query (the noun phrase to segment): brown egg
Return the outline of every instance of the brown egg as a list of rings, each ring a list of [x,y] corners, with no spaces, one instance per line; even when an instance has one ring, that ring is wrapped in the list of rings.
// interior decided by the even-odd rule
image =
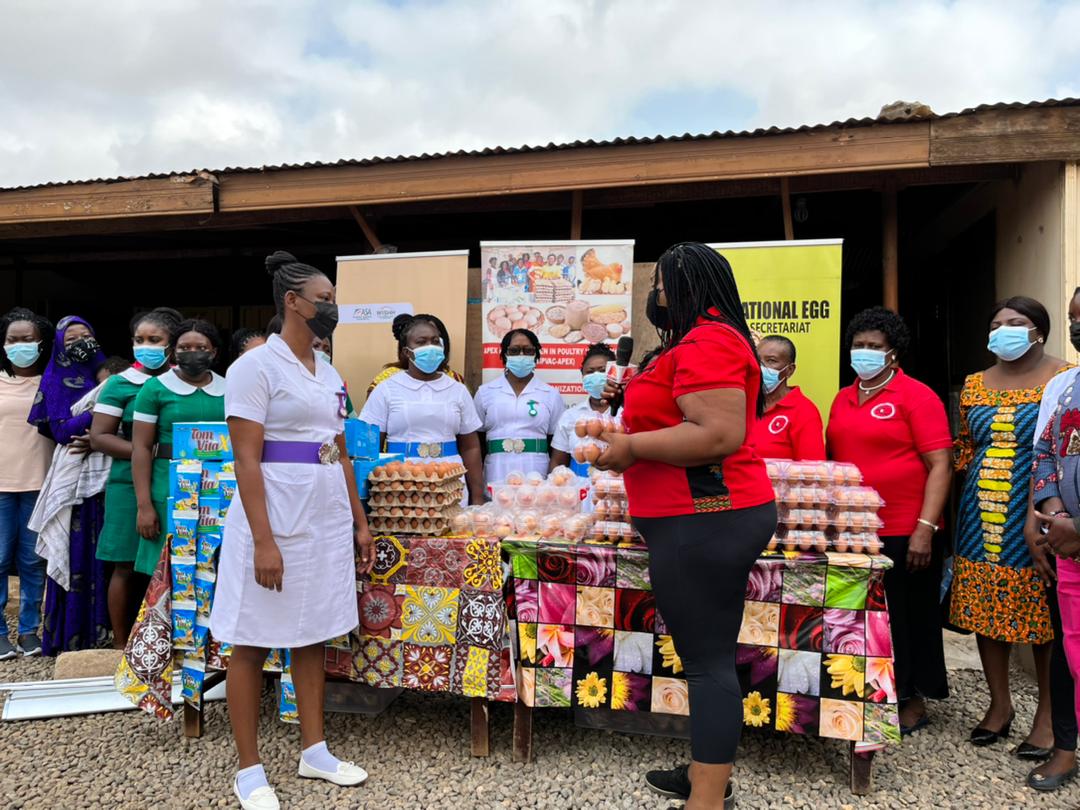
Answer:
[[[602,453],[600,447],[594,444],[586,444],[582,450],[582,455],[585,462],[590,463],[595,463]]]
[[[588,419],[583,418],[576,421],[575,426],[575,434],[580,438],[584,438],[587,434],[587,429]]]
[[[603,432],[603,422],[599,419],[594,418],[587,421],[587,427],[586,431],[588,436],[595,438],[599,438]]]
[[[579,463],[585,463],[586,459],[584,453],[585,445],[579,444],[573,449],[572,454],[573,459]]]

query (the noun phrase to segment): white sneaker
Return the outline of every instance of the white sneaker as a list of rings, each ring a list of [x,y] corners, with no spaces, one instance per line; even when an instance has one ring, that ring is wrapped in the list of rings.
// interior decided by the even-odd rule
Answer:
[[[280,810],[280,805],[273,788],[269,786],[255,788],[246,800],[241,795],[235,778],[233,787],[234,793],[240,803],[242,810]]]
[[[340,786],[354,786],[363,783],[368,777],[368,773],[362,768],[351,762],[339,762],[335,772],[323,771],[308,764],[301,755],[298,772],[300,777],[307,778],[321,779]]]

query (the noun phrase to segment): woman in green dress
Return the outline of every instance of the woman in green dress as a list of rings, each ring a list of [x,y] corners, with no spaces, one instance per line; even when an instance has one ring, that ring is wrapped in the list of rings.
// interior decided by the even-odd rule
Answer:
[[[135,558],[135,572],[152,575],[160,557],[165,538],[166,509],[169,487],[169,462],[172,456],[173,424],[185,422],[224,422],[224,405],[225,379],[210,370],[222,346],[219,333],[211,323],[199,320],[185,320],[174,329],[172,344],[177,367],[145,383],[135,400],[133,419],[132,472],[137,503],[136,526],[141,539]]]
[[[160,308],[136,317],[132,322],[133,355],[140,368],[131,368],[108,378],[99,394],[90,430],[91,449],[113,458],[104,498],[105,516],[96,551],[97,559],[113,564],[108,586],[108,607],[114,647],[124,649],[145,589],[145,580],[140,584],[133,570],[140,539],[136,526],[137,504],[131,471],[132,439],[132,420],[136,396],[148,380],[168,372],[172,331],[183,319],[174,309]]]

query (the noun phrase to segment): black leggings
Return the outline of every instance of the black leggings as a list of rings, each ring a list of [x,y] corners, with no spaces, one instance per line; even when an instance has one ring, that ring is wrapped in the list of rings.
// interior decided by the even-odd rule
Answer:
[[[649,571],[657,607],[670,632],[683,665],[689,689],[692,758],[703,764],[733,763],[743,724],[742,696],[736,670],[736,644],[742,618],[748,576],[758,556],[765,549],[775,529],[777,514],[774,502],[748,509],[663,518],[634,519],[635,525],[646,540],[650,556]]]

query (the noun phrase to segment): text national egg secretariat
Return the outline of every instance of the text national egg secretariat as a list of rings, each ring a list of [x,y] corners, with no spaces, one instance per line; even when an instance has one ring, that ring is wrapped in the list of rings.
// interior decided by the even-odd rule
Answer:
[[[830,300],[807,299],[799,300],[791,300],[757,301],[744,301],[743,306],[746,320],[813,320],[830,318]]]

